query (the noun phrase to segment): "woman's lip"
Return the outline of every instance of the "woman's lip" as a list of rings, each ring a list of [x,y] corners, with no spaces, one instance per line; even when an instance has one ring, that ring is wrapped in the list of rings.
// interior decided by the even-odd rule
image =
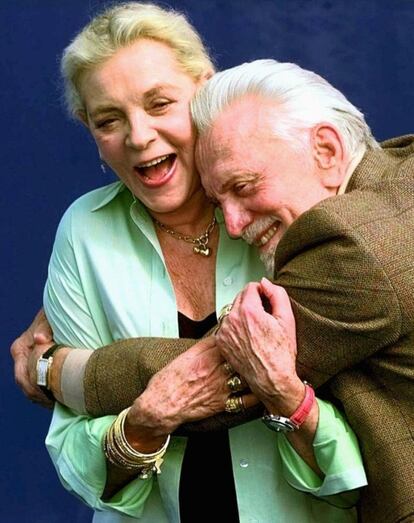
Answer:
[[[177,161],[177,157],[175,157],[173,162],[169,170],[161,178],[153,179],[140,174],[135,170],[137,174],[138,178],[143,185],[149,188],[158,188],[164,185],[169,182],[174,175],[176,169]]]

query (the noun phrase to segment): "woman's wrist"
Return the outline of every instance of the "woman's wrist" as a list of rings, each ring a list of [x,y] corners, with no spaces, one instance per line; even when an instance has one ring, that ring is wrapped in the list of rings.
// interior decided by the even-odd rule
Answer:
[[[144,411],[139,408],[136,401],[133,406],[129,411],[124,422],[124,428],[125,436],[129,444],[135,449],[144,453],[151,453],[157,450],[166,440],[171,431],[164,427],[150,416],[146,416]]]
[[[144,450],[141,443],[139,449],[132,445],[127,436],[125,429],[126,418],[131,408],[122,411],[115,420],[106,433],[104,441],[104,451],[109,463],[116,467],[133,472],[138,472],[141,479],[146,479],[150,477],[155,473],[160,474],[164,456],[167,450],[170,440],[170,434],[154,449],[148,450],[148,447]],[[155,444],[155,440],[153,440],[151,446]]]

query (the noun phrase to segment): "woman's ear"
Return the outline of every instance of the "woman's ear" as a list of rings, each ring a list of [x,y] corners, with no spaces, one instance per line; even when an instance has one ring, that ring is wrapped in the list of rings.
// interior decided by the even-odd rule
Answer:
[[[76,113],[76,116],[77,120],[78,120],[89,129],[89,124],[88,117],[86,111],[82,110],[78,110]]]
[[[204,71],[200,77],[197,83],[200,85],[202,85],[212,77],[215,73],[215,71],[211,69],[207,69],[209,70]]]
[[[311,138],[314,160],[322,180],[325,187],[338,189],[344,179],[346,174],[347,156],[342,137],[336,127],[329,123],[321,123],[312,128]]]

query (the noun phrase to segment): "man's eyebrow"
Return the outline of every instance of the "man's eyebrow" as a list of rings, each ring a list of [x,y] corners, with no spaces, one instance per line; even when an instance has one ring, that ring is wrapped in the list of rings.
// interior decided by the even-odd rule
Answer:
[[[235,176],[234,173],[230,172],[232,173],[226,173],[225,175],[227,179],[226,182],[221,185],[221,187],[220,194],[225,192],[229,190],[229,188],[233,185]]]
[[[240,172],[228,171],[230,172],[223,173],[223,177],[225,177],[226,181],[222,184],[219,193],[220,194],[227,192],[235,182],[240,180],[244,173]]]

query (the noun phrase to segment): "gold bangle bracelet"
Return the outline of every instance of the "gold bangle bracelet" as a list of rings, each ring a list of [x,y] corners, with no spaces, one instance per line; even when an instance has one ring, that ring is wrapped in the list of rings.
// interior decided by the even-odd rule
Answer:
[[[163,458],[170,442],[170,434],[167,438],[166,441],[161,448],[152,453],[146,454],[138,451],[131,446],[126,438],[124,430],[124,425],[126,417],[130,409],[128,408],[120,413],[109,428],[104,439],[103,446],[105,455],[109,462],[115,466],[129,470],[140,472],[139,477],[143,479],[150,477],[155,473],[160,474],[161,470],[160,468],[163,462]]]

